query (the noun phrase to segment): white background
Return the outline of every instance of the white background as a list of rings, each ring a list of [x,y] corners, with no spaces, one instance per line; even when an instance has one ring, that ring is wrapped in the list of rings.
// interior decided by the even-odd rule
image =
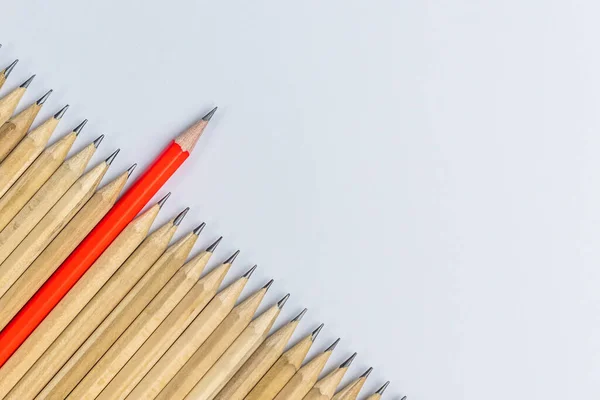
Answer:
[[[96,163],[118,147],[123,150],[110,171],[112,177],[135,161],[144,168],[175,135],[216,104],[220,107],[194,154],[161,193],[174,192],[158,222],[164,222],[185,206],[193,207],[179,234],[203,220],[208,223],[196,251],[220,235],[225,237],[212,265],[238,248],[242,251],[230,280],[256,262],[260,265],[246,294],[272,277],[277,279],[266,304],[289,292],[293,293],[278,326],[306,306],[310,309],[295,338],[325,321],[326,326],[311,354],[324,349],[337,335],[343,339],[327,370],[355,351],[360,353],[345,382],[372,366],[376,368],[367,385],[369,391],[392,379],[386,399],[502,399],[592,399],[600,395],[600,178],[600,56],[597,2],[531,1],[271,1],[38,1],[6,1],[1,5],[0,63],[6,65],[16,57],[21,59],[2,94],[37,72],[21,108],[51,88],[55,90],[36,124],[68,102],[71,106],[53,140],[87,117],[90,121],[78,143],[78,149],[101,133],[108,135],[94,159]]]

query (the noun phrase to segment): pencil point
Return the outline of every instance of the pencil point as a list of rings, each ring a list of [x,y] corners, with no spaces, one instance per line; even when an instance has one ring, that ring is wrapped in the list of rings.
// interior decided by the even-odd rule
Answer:
[[[189,212],[190,208],[188,207],[187,206],[174,220],[173,225],[175,226],[179,226],[181,222],[185,217],[188,212]]]
[[[336,347],[340,341],[341,339],[339,338],[335,340],[324,352],[332,352]]]
[[[217,110],[218,107],[215,107],[203,117],[202,116],[202,120],[209,122],[213,116]]]
[[[382,387],[378,389],[375,393],[381,396],[385,391],[389,385],[390,383],[390,381],[387,381]]]
[[[18,62],[19,61],[17,58],[16,60],[12,62],[9,66],[5,68],[4,72],[5,78],[9,78],[8,77]]]
[[[52,89],[51,89],[38,100],[37,100],[36,104],[40,106],[44,104],[53,91]]]
[[[137,166],[137,163],[135,163],[127,170],[128,176],[129,178]]]
[[[202,231],[206,225],[203,221],[200,225],[193,230],[193,234],[197,236],[199,236]]]
[[[114,160],[120,151],[120,149],[115,150],[105,161],[107,165],[108,163],[109,167]]]
[[[105,136],[106,135],[102,134],[93,142],[95,148],[99,148],[98,147],[101,143]]]
[[[357,355],[357,353],[355,352],[345,361],[338,367],[341,368],[349,368],[352,363],[356,357]]]
[[[160,209],[166,202],[171,195],[171,192],[168,192],[163,198],[159,200],[157,204],[158,204],[159,208]]]
[[[324,325],[322,322],[312,333],[311,336],[311,341],[313,341],[314,342],[321,331],[323,329]]]
[[[32,82],[36,75],[34,74],[28,79],[19,86],[22,88],[28,88],[31,82]]]
[[[288,293],[277,303],[277,307],[281,310],[289,298],[290,296],[290,294]]]
[[[268,290],[274,282],[274,280],[272,279],[265,285],[264,285],[262,289]]]
[[[243,273],[242,278],[244,278],[249,279],[254,271],[256,270],[257,266],[258,265],[254,265],[253,267],[244,274]]]
[[[232,264],[235,260],[241,251],[237,250],[229,258],[222,263],[227,264]]]
[[[85,119],[72,131],[77,135],[79,135],[79,134],[85,125],[86,125],[88,121],[89,120]]]
[[[206,250],[208,252],[214,253],[214,251],[217,247],[223,238],[221,235],[215,242],[209,246]]]
[[[361,378],[366,378],[370,375],[373,370],[373,368],[371,367],[367,369],[360,377]]]
[[[300,321],[305,314],[306,314],[307,310],[307,308],[305,308],[294,318],[293,318],[291,322],[293,322]]]
[[[54,118],[58,120],[60,120],[66,112],[69,107],[68,103],[67,105],[66,105],[54,115]]]
[[[400,400],[406,400],[407,398],[407,396],[403,396]]]

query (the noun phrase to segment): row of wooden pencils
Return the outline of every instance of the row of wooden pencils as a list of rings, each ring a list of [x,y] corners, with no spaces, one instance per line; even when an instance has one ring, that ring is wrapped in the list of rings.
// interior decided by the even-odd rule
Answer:
[[[323,324],[286,351],[286,347],[306,310],[269,335],[289,294],[255,318],[254,316],[273,280],[239,303],[237,302],[256,265],[224,289],[219,289],[239,251],[202,276],[202,273],[222,238],[186,262],[204,226],[200,225],[170,246],[170,241],[189,209],[185,210],[150,234],[151,227],[169,194],[131,221],[127,221],[71,285],[66,284],[56,301],[50,295],[39,296],[54,278],[53,291],[64,281],[55,277],[64,272],[65,263],[118,207],[117,198],[134,169],[135,164],[98,190],[100,183],[119,150],[85,173],[87,165],[102,140],[102,135],[67,160],[71,147],[87,122],[83,121],[71,132],[48,147],[48,142],[68,106],[31,131],[31,125],[51,91],[17,115],[12,116],[23,94],[33,80],[33,76],[0,100],[0,330],[0,399],[254,399],[337,399],[357,399],[371,368],[338,392],[338,387],[356,354],[318,380],[339,340],[302,365]],[[189,154],[216,109],[212,110],[173,142]],[[16,65],[16,61],[0,72],[0,87]],[[389,382],[367,399],[380,399]],[[164,152],[150,170],[164,158]]]

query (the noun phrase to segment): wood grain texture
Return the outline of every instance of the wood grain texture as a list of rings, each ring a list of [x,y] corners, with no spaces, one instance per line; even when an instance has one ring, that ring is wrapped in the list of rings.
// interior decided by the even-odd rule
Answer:
[[[250,323],[255,312],[265,296],[267,289],[261,288],[231,311],[223,321],[174,376],[156,398],[162,400],[181,400],[188,394],[199,381]]]
[[[27,134],[6,157],[0,164],[0,199],[16,181],[43,151],[57,126],[60,120],[53,117],[51,117]]]
[[[77,180],[48,212],[3,261],[0,265],[0,329],[4,328],[13,315],[13,310],[8,308],[8,304],[13,301],[5,296],[12,285],[59,233],[91,197],[108,168],[107,163],[103,162]],[[11,236],[0,246],[3,255],[7,253],[14,245],[17,238]]]
[[[128,396],[128,400],[154,399],[167,384],[225,318],[233,308],[248,280],[243,276],[217,294],[163,355]]]
[[[300,367],[313,343],[312,333],[311,333],[283,354],[281,356],[256,384],[244,399],[246,400],[272,400],[290,380]]]
[[[0,127],[8,121],[14,112],[27,88],[18,87],[2,98],[0,100]],[[3,136],[0,132],[0,143],[2,140]]]
[[[189,400],[193,399],[198,400],[211,400],[215,398],[218,393],[256,350],[266,338],[269,332],[280,312],[280,308],[276,305],[274,305],[250,323],[239,336],[200,380],[185,398]]]
[[[330,400],[335,394],[336,390],[346,373],[348,369],[347,367],[342,367],[340,366],[328,374],[317,382],[307,394],[304,398],[304,400]]]
[[[4,229],[12,219],[17,214],[59,167],[63,163],[77,136],[74,132],[71,132],[52,145],[45,149],[26,171],[18,179],[3,196],[0,196],[0,232]]]
[[[334,396],[332,400],[356,400],[358,397],[366,381],[366,377],[361,376],[357,379],[353,381],[346,386],[337,393]]]
[[[57,370],[56,364],[62,365],[72,353],[69,343],[60,347],[61,353],[47,356],[49,348],[97,292],[143,241],[159,211],[160,207],[156,204],[131,222],[87,272],[68,293],[25,342],[21,347],[26,349],[26,358],[43,354],[27,372],[11,391],[5,399],[32,399],[52,377]]]
[[[164,252],[178,227],[173,224],[174,220],[172,219],[147,237],[135,251],[91,300],[53,343],[29,372],[35,372],[34,368],[46,372],[52,379],[47,383],[39,394],[38,398],[65,397],[67,393],[58,393],[54,390],[64,378],[69,369],[62,367],[94,331],[149,270]],[[125,304],[129,300],[124,300]]]
[[[294,375],[274,399],[279,400],[300,400],[304,398],[316,382],[319,376],[324,368],[332,353],[332,350],[327,350],[315,357],[299,369],[295,375]]]
[[[225,385],[214,399],[219,400],[243,400],[250,391],[267,372],[282,354],[290,339],[299,323],[299,320],[292,320],[272,334],[262,343],[250,357]]]
[[[6,69],[4,69],[0,74],[0,90],[3,87],[6,81],[6,77],[5,72]]]
[[[9,154],[23,138],[31,126],[41,107],[38,103],[33,103],[27,108],[5,122],[4,121],[0,127],[0,162],[4,161]],[[0,109],[0,122],[2,122],[2,112]]]
[[[230,263],[220,265],[211,271],[198,281],[173,309],[170,313],[140,347],[127,363],[120,370],[96,399],[111,400],[124,399],[133,389],[166,351],[198,315],[215,295],[220,285],[230,269]]]

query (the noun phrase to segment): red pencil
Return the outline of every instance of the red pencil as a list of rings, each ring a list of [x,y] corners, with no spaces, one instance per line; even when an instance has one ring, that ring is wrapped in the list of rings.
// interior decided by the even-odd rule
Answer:
[[[174,140],[121,198],[107,214],[10,322],[0,334],[0,367],[3,365],[80,278],[116,237],[139,212],[189,156],[208,122],[215,112],[215,108]]]

